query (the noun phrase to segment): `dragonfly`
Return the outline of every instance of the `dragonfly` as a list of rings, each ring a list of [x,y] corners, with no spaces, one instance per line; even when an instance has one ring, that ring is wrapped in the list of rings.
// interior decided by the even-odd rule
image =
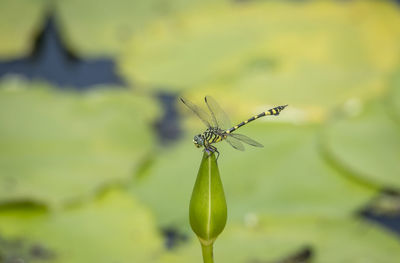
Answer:
[[[201,134],[194,135],[193,144],[198,148],[204,147],[204,150],[209,156],[213,153],[217,153],[217,160],[219,156],[219,152],[213,144],[223,141],[225,141],[235,149],[242,151],[246,150],[243,143],[256,147],[263,147],[263,145],[245,135],[234,132],[241,127],[259,118],[266,116],[275,116],[279,115],[281,111],[285,109],[288,105],[278,106],[270,109],[252,117],[234,126],[232,126],[228,116],[211,96],[205,96],[204,99],[208,109],[208,113],[188,100],[181,98],[179,99],[206,125],[207,129]]]

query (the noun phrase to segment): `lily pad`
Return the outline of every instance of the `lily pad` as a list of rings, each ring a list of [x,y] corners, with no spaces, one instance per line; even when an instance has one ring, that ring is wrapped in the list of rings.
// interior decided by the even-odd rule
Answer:
[[[394,116],[398,123],[400,123],[400,69],[399,69],[392,79],[391,84],[391,90],[390,90],[388,98],[389,102],[389,109]]]
[[[396,122],[388,115],[388,111],[386,105],[381,101],[374,101],[364,105],[360,103],[359,111],[351,108],[359,103],[346,105],[345,109],[349,109],[350,116],[339,116],[330,121],[325,127],[323,144],[327,153],[337,164],[350,171],[357,177],[365,182],[383,187],[395,188],[400,189],[400,129]]]
[[[4,81],[0,88],[0,162],[0,202],[8,202],[29,200],[55,206],[74,201],[78,198],[88,197],[101,186],[108,183],[129,179],[145,157],[151,150],[154,139],[149,122],[157,116],[157,108],[154,102],[147,97],[137,95],[128,90],[99,90],[87,93],[59,92],[44,84],[27,84],[22,81]]]
[[[194,186],[202,154],[189,143],[185,142],[181,142],[172,148],[161,150],[154,160],[152,165],[143,172],[136,175],[136,179],[131,188],[131,193],[135,196],[143,203],[150,207],[156,217],[158,225],[163,227],[178,228],[186,231],[190,230],[188,219],[190,197]],[[156,188],[158,193],[153,192]]]
[[[31,43],[32,38],[37,31],[41,24],[45,9],[48,1],[42,0],[37,0],[33,1],[29,0],[2,0],[0,3],[0,30],[1,34],[0,39],[0,56],[3,58],[19,56],[25,55],[31,51]]]
[[[275,104],[285,103],[310,110],[321,112],[319,118],[323,118],[328,110],[351,97],[371,97],[385,89],[385,75],[396,66],[399,59],[400,30],[396,25],[400,23],[400,18],[393,3],[385,2],[351,2],[344,4],[337,2],[319,2],[311,1],[300,4],[286,1],[282,2],[270,1],[241,5],[231,5],[216,7],[213,12],[206,10],[186,14],[177,18],[175,24],[167,25],[156,23],[145,31],[132,39],[120,61],[122,71],[129,81],[147,84],[161,84],[176,90],[187,88],[192,96],[209,94],[221,97],[231,95],[254,104],[268,103]],[[384,54],[377,52],[376,46],[385,46]]]
[[[216,2],[211,0],[203,1],[188,1],[176,0],[172,1],[158,0],[136,1],[124,0],[108,1],[104,0],[94,1],[65,0],[61,1],[57,1],[57,12],[61,19],[63,27],[65,31],[68,43],[80,54],[90,55],[107,54],[115,55],[119,53],[129,39],[134,35],[139,33],[151,22],[159,20],[166,22],[170,17],[186,10],[198,8],[208,2]]]
[[[215,243],[214,254],[216,262],[248,263],[279,262],[290,255],[300,251],[306,247],[310,250],[311,262],[357,262],[361,263],[368,262],[396,262],[400,255],[400,242],[391,234],[371,224],[355,219],[344,218],[340,219],[305,217],[280,217],[276,218],[261,218],[258,225],[250,227],[237,224],[228,226]],[[160,262],[201,262],[201,251],[199,242],[193,238],[191,243],[174,253],[167,254]]]
[[[121,191],[112,190],[90,203],[60,211],[50,213],[25,210],[8,210],[0,212],[0,233],[3,238],[24,240],[28,243],[45,248],[51,256],[51,261],[45,260],[39,262],[150,262],[157,253],[162,252],[162,244],[154,226],[154,218],[150,215],[149,211],[134,199]],[[16,262],[21,262],[27,260],[26,255],[16,255]]]
[[[271,215],[285,215],[292,216],[297,214],[318,215],[325,216],[329,215],[333,217],[351,214],[361,206],[375,193],[375,189],[365,187],[357,182],[351,180],[324,159],[319,151],[318,138],[319,127],[307,125],[290,125],[282,124],[270,125],[261,123],[247,128],[243,128],[243,132],[263,143],[265,148],[260,149],[247,147],[247,152],[243,153],[232,150],[228,157],[220,164],[221,176],[225,186],[228,202],[236,205],[231,210],[231,216],[243,217],[254,212]]]
[[[257,125],[253,125],[247,128],[243,128],[243,132],[263,143],[265,148],[249,148],[243,153],[235,150],[223,142],[216,145],[221,153],[218,161],[222,182],[224,186],[228,208],[228,219],[239,221],[253,214],[296,216],[297,215],[314,215],[340,217],[352,213],[362,206],[375,193],[375,189],[370,189],[351,180],[326,162],[320,154],[317,139],[318,126],[281,124],[277,123],[267,124],[260,121]],[[153,166],[147,172],[146,176],[140,176],[132,190],[135,195],[152,208],[160,225],[167,226],[173,226],[187,230],[187,213],[191,191],[193,187],[199,163],[202,155],[201,151],[192,145],[191,137],[174,148],[160,154]],[[154,189],[157,189],[157,195],[154,195]]]

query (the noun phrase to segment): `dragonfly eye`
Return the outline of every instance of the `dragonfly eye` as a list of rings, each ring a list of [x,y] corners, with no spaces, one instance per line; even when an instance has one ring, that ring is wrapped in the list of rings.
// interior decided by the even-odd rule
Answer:
[[[199,148],[203,146],[204,144],[203,138],[202,138],[200,134],[195,136],[194,137],[193,142],[195,145],[195,146]]]

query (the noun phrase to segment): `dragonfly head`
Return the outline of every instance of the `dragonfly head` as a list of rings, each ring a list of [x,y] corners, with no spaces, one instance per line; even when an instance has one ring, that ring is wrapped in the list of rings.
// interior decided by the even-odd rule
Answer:
[[[202,136],[200,135],[202,134],[197,134],[199,135],[194,136],[193,142],[196,147],[199,148],[203,146],[204,146],[204,140]]]

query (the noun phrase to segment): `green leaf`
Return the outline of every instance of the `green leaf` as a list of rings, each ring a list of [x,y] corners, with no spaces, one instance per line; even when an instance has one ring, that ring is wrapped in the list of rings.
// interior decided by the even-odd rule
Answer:
[[[158,225],[164,227],[176,227],[189,233],[190,229],[188,219],[188,208],[194,184],[195,185],[198,162],[199,151],[191,144],[191,139],[187,138],[188,140],[181,141],[176,145],[169,148],[159,150],[159,154],[156,156],[152,166],[143,174],[137,174],[135,182],[131,185],[130,190],[133,195],[138,197],[140,201],[149,206],[156,216]],[[157,194],[154,194],[154,189],[157,189]]]
[[[228,224],[224,234],[216,241],[215,262],[230,262],[234,263],[253,262],[279,262],[306,247],[311,249],[311,262],[319,263],[356,262],[354,263],[377,262],[396,263],[400,255],[400,243],[394,235],[374,225],[358,219],[350,218],[335,219],[329,218],[321,218],[309,216],[301,217],[288,217],[259,217],[257,223],[248,225],[236,224]],[[197,243],[194,239],[190,244],[175,252],[171,252],[164,256],[160,262],[172,262],[176,263],[185,262],[201,263],[200,254],[197,248]]]
[[[57,14],[59,15],[62,26],[65,31],[65,36],[68,43],[76,52],[87,55],[104,54],[108,54],[119,55],[120,51],[125,47],[127,41],[140,32],[150,23],[156,21],[166,22],[173,16],[185,11],[198,8],[204,5],[208,2],[216,2],[211,0],[203,1],[188,1],[176,0],[172,1],[158,0],[137,1],[123,0],[110,1],[104,0],[91,0],[87,1],[71,0],[64,0],[62,1],[57,1]]]
[[[33,1],[29,0],[2,0],[0,3],[0,30],[1,34],[0,39],[0,56],[3,58],[19,57],[23,55],[27,55],[32,49],[32,41],[31,41],[37,32],[41,25],[48,1],[42,0],[37,0]]]
[[[223,187],[221,180],[215,155],[214,153],[209,156],[204,152],[203,156],[195,184],[193,190],[190,202],[189,211],[189,216],[191,228],[195,232],[203,246],[211,246],[220,233],[223,231],[227,220],[227,207]]]
[[[322,156],[319,143],[320,126],[279,124],[269,125],[259,120],[258,124],[248,125],[239,132],[250,136],[263,144],[265,148],[246,147],[246,153],[238,152],[225,145],[219,148],[224,152],[220,162],[220,168],[223,173],[229,175],[228,179],[223,178],[225,188],[228,198],[228,202],[235,204],[230,210],[230,216],[240,219],[256,214],[293,216],[298,215],[312,215],[340,217],[353,213],[366,203],[376,191],[376,189],[366,187],[333,166]]]
[[[156,254],[162,251],[162,242],[155,229],[154,220],[147,209],[130,196],[118,190],[111,190],[89,204],[85,204],[54,212],[38,212],[26,210],[1,210],[0,215],[0,234],[4,239],[19,240],[26,243],[37,244],[49,251],[53,257],[51,262],[79,262],[151,262]],[[26,255],[16,255],[21,257],[21,261],[30,262]]]
[[[400,69],[398,69],[392,79],[390,85],[391,89],[388,95],[389,107],[390,113],[392,113],[396,121],[400,124]]]
[[[355,176],[368,183],[383,187],[400,188],[400,165],[399,161],[400,155],[400,131],[399,127],[387,113],[386,102],[378,101],[374,101],[364,105],[360,102],[356,101],[346,105],[345,110],[349,112],[349,116],[339,116],[331,120],[325,128],[323,141],[325,150],[330,157],[340,166],[350,171]]]
[[[312,1],[300,5],[286,1],[268,1],[241,5],[228,5],[197,11],[176,18],[174,23],[167,24],[155,23],[142,33],[135,36],[129,43],[125,52],[120,61],[121,68],[126,78],[134,83],[161,84],[175,90],[190,89],[186,97],[203,97],[206,93],[220,97],[231,96],[240,100],[231,100],[232,109],[240,102],[249,105],[276,104],[289,104],[306,110],[312,120],[322,120],[327,112],[338,104],[352,97],[366,98],[375,95],[385,89],[386,75],[396,66],[400,56],[399,46],[400,42],[399,17],[394,3],[386,2],[352,2],[344,4],[330,1]],[[384,46],[384,51],[377,51],[376,46]],[[355,23],[354,13],[359,14]]]
[[[0,173],[0,202],[9,202],[27,200],[56,206],[91,196],[98,188],[110,183],[120,182],[129,179],[152,148],[154,139],[149,122],[157,116],[157,109],[153,101],[146,97],[136,95],[127,90],[117,89],[113,91],[105,89],[85,93],[63,92],[57,91],[44,84],[28,84],[17,80],[1,82],[0,91]]]

